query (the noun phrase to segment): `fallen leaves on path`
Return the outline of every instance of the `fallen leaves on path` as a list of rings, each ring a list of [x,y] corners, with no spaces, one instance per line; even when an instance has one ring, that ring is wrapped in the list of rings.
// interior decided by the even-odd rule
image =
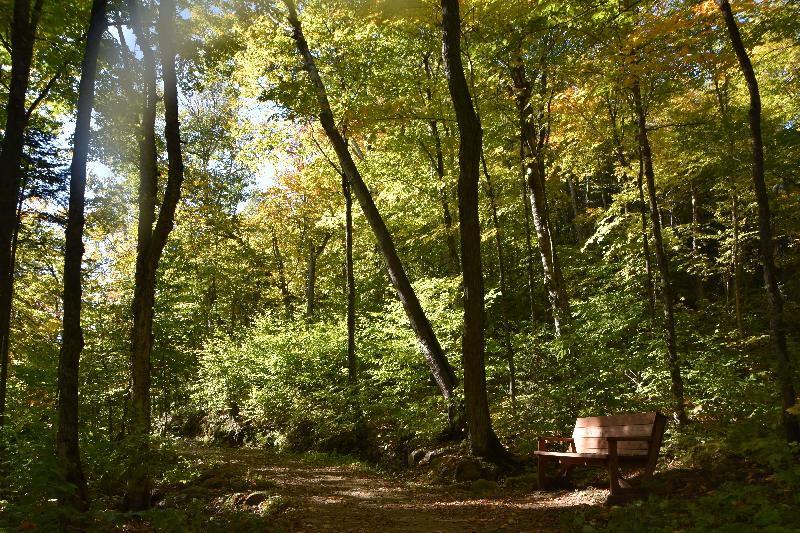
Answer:
[[[196,464],[205,465],[210,469],[197,483],[208,489],[205,495],[190,485],[185,490],[194,500],[207,499],[207,505],[222,512],[234,505],[237,510],[252,513],[256,530],[295,531],[377,532],[562,531],[564,514],[574,512],[577,508],[601,505],[606,491],[596,489],[548,492],[536,491],[526,487],[507,488],[496,484],[478,485],[480,493],[464,485],[440,486],[409,479],[388,478],[358,464],[326,464],[300,456],[281,456],[254,449],[222,449],[194,448],[186,452]],[[247,488],[249,480],[261,480],[261,492],[231,494],[231,490]],[[259,482],[250,482],[255,489]]]

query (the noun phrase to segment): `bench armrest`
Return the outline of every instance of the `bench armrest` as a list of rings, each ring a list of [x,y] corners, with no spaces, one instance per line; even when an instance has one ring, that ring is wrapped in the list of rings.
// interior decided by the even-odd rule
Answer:
[[[574,445],[574,439],[570,437],[552,436],[545,436],[541,437],[538,437],[538,451],[547,451],[547,442],[560,442],[571,443],[570,447],[573,452],[575,450]]]

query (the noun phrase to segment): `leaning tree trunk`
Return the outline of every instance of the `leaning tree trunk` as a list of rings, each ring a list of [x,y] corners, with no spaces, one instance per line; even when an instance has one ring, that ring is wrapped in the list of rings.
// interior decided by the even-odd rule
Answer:
[[[663,243],[654,179],[651,150],[646,125],[646,118],[641,96],[640,81],[636,80],[632,88],[634,106],[638,124],[638,136],[647,187],[656,260],[659,271],[664,312],[664,336],[667,350],[666,359],[671,379],[671,390],[676,418],[681,425],[687,424],[688,420],[685,409],[684,388],[677,352],[674,319],[674,308],[669,266]]]
[[[764,175],[764,156],[761,129],[761,104],[759,88],[752,64],[740,36],[739,30],[728,0],[720,0],[719,5],[725,19],[731,42],[747,85],[750,98],[749,120],[752,154],[752,177],[759,213],[759,227],[760,253],[763,266],[763,276],[769,305],[770,327],[774,347],[776,364],[776,376],[780,387],[783,426],[788,440],[792,442],[800,442],[800,417],[788,411],[797,401],[792,376],[792,366],[787,344],[783,312],[783,299],[779,288],[774,258],[774,246],[772,234],[770,209]]]
[[[63,303],[64,307],[62,343],[59,356],[58,381],[58,407],[57,454],[64,469],[66,483],[76,487],[75,492],[65,496],[62,502],[82,512],[89,508],[89,496],[86,480],[82,470],[79,447],[79,361],[84,342],[81,326],[81,268],[83,252],[83,237],[86,179],[86,172],[98,55],[102,36],[106,27],[106,0],[93,0],[85,51],[81,68],[76,123],[74,135],[74,149],[71,167],[69,208],[65,235]]]
[[[133,26],[142,50],[145,67],[145,106],[143,112],[140,160],[139,213],[137,254],[133,306],[134,323],[132,333],[132,409],[131,434],[136,440],[136,451],[132,454],[128,477],[128,506],[130,510],[143,510],[150,506],[149,437],[151,427],[150,394],[153,312],[157,268],[166,242],[173,225],[183,177],[183,167],[179,131],[177,83],[175,68],[174,21],[176,13],[174,0],[162,0],[159,9],[158,32],[162,58],[162,68],[164,84],[165,136],[168,158],[168,179],[158,217],[154,217],[157,186],[157,165],[155,140],[156,90],[155,59],[148,34],[138,18],[137,6],[130,0]]]
[[[341,169],[347,178],[351,187],[374,234],[391,282],[396,291],[439,388],[445,399],[450,400],[457,382],[455,374],[449,364],[408,278],[398,255],[391,236],[350,153],[346,142],[336,125],[327,96],[327,92],[319,74],[314,57],[310,51],[297,16],[294,0],[283,0],[289,12],[288,20],[293,29],[292,35],[303,61],[303,65],[311,81],[320,110],[319,118],[322,126],[337,155]]]
[[[464,289],[464,328],[462,340],[462,358],[464,373],[464,393],[471,451],[474,455],[494,460],[504,460],[506,452],[493,430],[489,410],[486,388],[485,368],[484,309],[484,288],[481,259],[478,203],[480,154],[482,150],[482,130],[470,95],[461,60],[461,30],[458,0],[441,0],[443,35],[442,52],[446,76],[460,132],[458,197],[461,255]]]
[[[25,100],[29,83],[35,36],[44,0],[36,0],[31,10],[30,0],[14,0],[10,37],[11,73],[6,111],[6,121],[0,156],[0,427],[4,426],[9,358],[9,345],[14,263],[11,258],[12,243],[22,176],[21,162],[24,148],[24,135],[28,121]]]

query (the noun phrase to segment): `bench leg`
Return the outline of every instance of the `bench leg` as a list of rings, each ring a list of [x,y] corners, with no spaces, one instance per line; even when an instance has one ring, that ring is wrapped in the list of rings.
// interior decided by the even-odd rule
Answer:
[[[537,477],[538,485],[540,490],[545,490],[546,486],[545,466],[547,461],[542,455],[537,456],[538,462],[538,466]]]
[[[620,483],[619,465],[616,442],[612,441],[609,444],[609,456],[607,460],[607,467],[609,478],[609,495],[605,502],[608,504],[618,504],[623,503],[629,499],[630,495],[630,489],[622,487]],[[626,482],[625,487],[630,487]]]
[[[610,484],[610,494],[615,495],[619,493],[621,488],[619,484],[619,480],[618,459],[615,453],[608,458],[607,466]]]
[[[610,484],[609,491],[609,495],[606,500],[605,504],[613,505],[622,504],[642,496],[644,494],[633,487],[624,479],[620,476],[618,458],[615,453],[609,456],[607,463]]]

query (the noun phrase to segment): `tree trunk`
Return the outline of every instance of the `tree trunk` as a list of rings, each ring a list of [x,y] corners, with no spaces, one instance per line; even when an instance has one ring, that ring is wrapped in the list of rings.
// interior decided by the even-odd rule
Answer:
[[[645,264],[646,274],[646,285],[645,289],[648,299],[648,308],[650,320],[650,328],[652,332],[655,328],[655,306],[656,290],[654,280],[652,262],[649,241],[649,231],[647,219],[647,202],[645,201],[643,187],[644,163],[641,148],[638,150],[639,156],[639,171],[637,179],[637,186],[639,198],[642,240],[642,252]]]
[[[62,343],[59,356],[58,381],[58,411],[57,454],[64,469],[66,483],[76,486],[76,491],[61,501],[82,512],[89,508],[89,495],[85,477],[82,470],[79,447],[79,362],[84,343],[81,321],[81,300],[82,292],[81,277],[86,179],[86,173],[98,56],[101,39],[106,27],[106,0],[93,0],[85,51],[81,67],[76,123],[74,135],[74,149],[71,167],[69,207],[65,236],[63,301],[64,307]]]
[[[770,327],[775,352],[776,370],[781,396],[782,420],[787,439],[791,442],[800,442],[800,417],[792,414],[788,411],[797,401],[792,376],[791,358],[788,351],[783,313],[783,299],[779,288],[775,264],[770,211],[764,175],[764,157],[761,130],[761,103],[758,83],[750,59],[744,46],[728,0],[720,0],[719,5],[724,16],[731,42],[747,85],[750,98],[749,121],[753,159],[752,164],[752,177],[759,213],[759,225],[760,253],[763,266],[763,275],[769,307]]]
[[[294,0],[283,0],[289,11],[289,21],[293,29],[293,36],[313,87],[320,110],[319,118],[329,140],[336,151],[342,171],[347,178],[351,187],[374,234],[391,282],[403,306],[410,323],[441,392],[446,399],[450,400],[457,382],[455,375],[446,358],[408,278],[398,255],[391,236],[349,151],[347,144],[336,125],[327,96],[327,92],[318,72],[314,58],[309,49],[297,16]]]
[[[529,203],[529,191],[526,179],[526,168],[524,150],[524,139],[522,135],[520,138],[520,167],[522,171],[521,187],[522,191],[522,205],[524,213],[524,222],[526,253],[526,269],[528,285],[529,303],[529,315],[531,326],[531,332],[534,332],[536,327],[536,310],[535,283],[533,261],[532,236],[530,227],[531,211]]]
[[[516,378],[513,346],[511,338],[510,307],[510,297],[507,286],[505,259],[503,249],[502,229],[500,225],[495,195],[485,160],[485,155],[481,152],[481,161],[486,184],[487,195],[490,201],[493,226],[495,230],[495,240],[499,275],[503,332],[503,341],[509,373],[509,383],[508,390],[511,401],[512,411],[516,413]]]
[[[471,451],[474,455],[496,461],[505,459],[506,452],[493,430],[489,410],[486,388],[485,370],[484,307],[484,289],[481,259],[478,202],[480,156],[482,149],[482,130],[470,95],[461,60],[461,26],[458,0],[441,0],[443,30],[442,53],[449,90],[453,103],[460,133],[458,196],[460,239],[464,292],[464,328],[462,340],[462,358],[464,373],[464,394]]]
[[[635,111],[637,117],[640,147],[647,187],[656,260],[660,275],[662,297],[664,310],[664,336],[667,350],[666,359],[671,379],[671,390],[676,420],[683,426],[688,422],[685,406],[683,382],[677,352],[675,334],[673,301],[668,260],[664,249],[661,231],[661,226],[655,188],[651,151],[647,132],[645,111],[642,102],[639,81],[635,80],[632,89]]]
[[[357,366],[355,336],[356,325],[355,304],[356,298],[353,259],[353,231],[352,208],[352,199],[348,182],[343,174],[342,179],[342,190],[345,201],[345,265],[347,292],[347,358],[348,380],[352,385],[357,379]]]
[[[35,36],[44,0],[36,0],[31,10],[30,0],[14,0],[10,39],[11,73],[6,111],[6,121],[0,154],[0,427],[4,426],[9,358],[9,343],[14,267],[11,257],[12,242],[22,177],[21,161],[24,147],[24,135],[28,120],[25,100],[29,83]]]
[[[531,106],[532,84],[527,77],[524,66],[521,61],[511,71],[511,78],[517,93],[516,97],[523,148],[527,146],[531,160],[525,162],[525,172],[533,217],[543,269],[544,284],[552,311],[556,335],[560,336],[569,319],[570,314],[568,297],[553,243],[547,207],[544,176],[544,149],[546,133],[546,127],[542,124],[544,120],[544,102],[540,104],[537,118],[533,118],[533,110]],[[546,75],[542,73],[541,94],[546,93]]]
[[[315,310],[315,294],[316,266],[317,260],[324,250],[331,236],[331,233],[326,233],[321,244],[317,247],[310,238],[308,242],[309,250],[308,249],[309,257],[306,285],[306,318],[313,318]]]
[[[174,0],[161,0],[158,27],[164,84],[165,136],[168,158],[168,179],[158,218],[155,217],[155,208],[158,172],[155,140],[156,90],[155,60],[149,37],[139,18],[135,0],[130,0],[133,27],[142,51],[145,65],[144,84],[146,93],[143,113],[140,151],[139,215],[137,253],[133,307],[134,322],[132,333],[132,409],[131,434],[136,440],[137,451],[132,455],[128,476],[127,504],[130,510],[142,510],[150,507],[149,438],[151,423],[151,399],[150,394],[153,312],[157,267],[173,223],[183,177],[183,167],[179,131],[177,87],[175,68],[174,22],[176,12]]]
[[[699,189],[693,181],[690,185],[692,208],[692,258],[695,268],[700,268],[700,256],[701,254],[699,240],[700,223],[701,223]],[[696,299],[699,301],[705,299],[702,274],[698,272],[695,276]]]
[[[740,342],[744,339],[744,332],[742,316],[741,289],[741,262],[739,256],[739,226],[738,203],[738,195],[734,189],[731,196],[731,214],[733,230],[733,240],[731,254],[731,268],[733,280],[733,286],[735,313],[737,332],[738,338]]]
[[[434,118],[429,121],[429,130],[434,141],[435,152],[434,169],[438,179],[440,200],[443,212],[443,220],[445,224],[446,240],[448,251],[448,255],[452,274],[456,275],[460,273],[460,261],[453,230],[453,223],[449,205],[446,182],[445,177],[443,155],[441,143],[441,138],[438,128],[438,121]],[[429,56],[425,55],[423,61],[427,77],[429,84],[431,83],[433,74],[430,65]],[[426,87],[426,95],[429,106],[433,99],[430,85]]]
[[[278,240],[274,230],[272,232],[272,246],[278,272],[280,289],[286,316],[286,318],[291,318],[292,314],[291,296],[288,289],[288,284],[286,279],[284,263],[280,252]]]
[[[583,234],[581,225],[579,221],[580,211],[578,203],[576,190],[573,178],[571,173],[567,173],[567,182],[569,190],[571,205],[573,213],[573,224],[575,231],[577,243],[581,243],[583,240]]]

